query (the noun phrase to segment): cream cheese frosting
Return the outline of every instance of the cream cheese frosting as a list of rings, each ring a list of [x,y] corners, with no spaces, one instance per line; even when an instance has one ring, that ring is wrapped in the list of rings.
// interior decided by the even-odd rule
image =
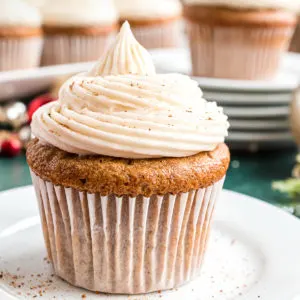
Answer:
[[[181,15],[182,8],[181,4],[179,0],[150,0],[152,1],[146,0],[115,0],[116,6],[121,19],[125,20],[129,20],[142,19],[142,20],[149,19],[155,19],[172,17]]]
[[[41,24],[41,17],[39,11],[34,7],[22,0],[0,0],[0,26],[18,26],[39,27]]]
[[[25,0],[26,2],[35,7],[40,8],[46,3],[46,0]]]
[[[129,24],[125,22],[114,44],[95,67],[87,73],[77,75],[68,80],[61,88],[58,101],[43,106],[33,115],[32,128],[32,133],[43,142],[51,144],[65,151],[85,155],[97,154],[116,157],[131,158],[180,157],[189,156],[200,152],[213,150],[218,144],[223,142],[227,134],[228,124],[227,119],[222,110],[213,102],[208,102],[202,98],[202,93],[197,83],[187,76],[178,74],[156,74],[154,65],[149,54],[136,40],[131,32]]]
[[[112,1],[106,0],[52,0],[46,2],[41,9],[43,17],[43,21],[45,25],[66,26],[83,26],[104,25],[104,26],[113,24],[117,22],[117,15],[115,7]]]
[[[296,12],[299,12],[300,8],[300,0],[184,0],[184,3],[188,5],[192,5],[196,4],[200,5],[221,6],[225,6],[244,9],[243,8],[249,9],[253,8],[254,9],[284,9]]]

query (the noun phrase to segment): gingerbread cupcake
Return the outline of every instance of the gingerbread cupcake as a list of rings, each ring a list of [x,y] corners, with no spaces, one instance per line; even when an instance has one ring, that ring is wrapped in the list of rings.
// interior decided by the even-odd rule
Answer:
[[[70,63],[89,61],[98,59],[105,51],[115,36],[117,31],[117,15],[113,3],[109,1],[101,0],[67,0],[63,1],[59,0],[49,0],[42,6],[43,22],[43,28],[45,35],[45,42],[42,59],[42,65],[48,65]]]
[[[40,61],[42,42],[41,17],[37,9],[31,6],[22,0],[1,0],[0,3],[0,71],[6,71],[18,69],[34,68],[39,65]]]
[[[276,1],[272,0],[258,0],[254,1],[238,0],[185,0],[184,10],[184,14],[187,24],[191,53],[193,69],[193,74],[197,76],[226,78],[237,79],[270,79],[276,75],[282,54],[287,51],[292,36],[294,31],[297,19],[296,14],[297,6],[297,1],[281,0]]]
[[[224,142],[228,126],[227,118],[216,104],[205,102],[197,83],[186,76],[177,74],[157,75],[150,55],[136,41],[130,30],[129,24],[125,22],[116,41],[95,67],[87,73],[74,76],[62,86],[58,101],[41,107],[34,115],[31,129],[36,137],[28,146],[27,157],[39,204],[46,246],[56,274],[74,285],[91,290],[112,293],[138,294],[177,287],[198,276],[205,251],[215,204],[222,188],[229,161],[229,151]]]
[[[182,35],[183,35],[180,24],[182,9],[181,4],[179,0],[115,0],[116,5],[120,18],[120,24],[127,20],[131,25],[132,30],[137,40],[147,49],[158,48],[179,47],[182,42]]]

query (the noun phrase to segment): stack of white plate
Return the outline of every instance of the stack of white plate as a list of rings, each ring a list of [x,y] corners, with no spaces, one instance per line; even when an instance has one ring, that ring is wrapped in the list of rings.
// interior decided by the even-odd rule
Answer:
[[[252,150],[287,147],[293,145],[293,140],[290,132],[289,123],[289,105],[292,99],[294,90],[297,88],[300,76],[300,67],[298,71],[295,66],[300,66],[300,56],[287,54],[280,71],[277,77],[269,81],[257,81],[235,80],[195,77],[194,78],[199,84],[207,100],[215,101],[224,108],[224,112],[228,115],[231,127],[227,141],[232,147]],[[184,49],[174,50],[157,50],[152,53],[156,65],[161,73],[176,72],[186,74],[190,74],[190,62],[188,51]]]

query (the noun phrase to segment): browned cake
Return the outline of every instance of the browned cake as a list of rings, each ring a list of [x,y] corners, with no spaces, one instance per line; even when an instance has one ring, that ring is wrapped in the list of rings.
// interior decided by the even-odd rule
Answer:
[[[4,27],[0,28],[0,37],[8,38],[11,37],[11,38],[16,37],[20,38],[23,37],[31,37],[40,36],[42,35],[42,31],[40,28],[36,27],[26,27],[22,26],[24,27]]]
[[[207,24],[225,25],[228,26],[232,25],[256,27],[274,26],[278,27],[283,26],[294,26],[297,21],[296,15],[292,13],[287,11],[270,9],[268,10],[258,10],[244,9],[242,10],[224,7],[212,7],[192,5],[190,6],[184,6],[184,17],[189,20],[194,21],[200,21]]]
[[[121,25],[126,21],[130,22],[132,28],[134,29],[135,26],[149,26],[153,25],[155,26],[159,26],[165,23],[172,22],[179,20],[182,17],[180,16],[171,16],[173,17],[169,17],[150,19],[131,19],[127,20],[123,19],[120,20],[119,23]]]
[[[68,187],[72,187],[80,190],[103,195],[113,194],[120,195],[140,195],[149,196],[153,194],[159,194],[187,192],[192,189],[204,188],[211,185],[224,177],[229,164],[230,157],[228,148],[225,144],[221,144],[214,150],[210,152],[203,152],[193,156],[181,158],[170,158],[134,160],[101,156],[91,156],[83,157],[60,150],[54,147],[42,144],[36,139],[29,143],[27,151],[27,161],[32,171],[45,180],[50,182]]]
[[[44,25],[43,28],[44,33],[48,35],[57,35],[61,34],[74,35],[84,35],[89,36],[102,35],[106,35],[118,29],[116,24],[113,24],[109,26],[90,26],[86,27],[82,26],[56,26]]]

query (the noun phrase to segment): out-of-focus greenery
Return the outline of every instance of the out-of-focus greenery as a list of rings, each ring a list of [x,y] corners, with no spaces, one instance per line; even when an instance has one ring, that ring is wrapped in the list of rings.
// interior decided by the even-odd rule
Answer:
[[[273,189],[277,190],[283,193],[287,193],[289,197],[294,199],[294,198],[298,196],[300,199],[300,179],[298,178],[289,178],[289,179],[282,181],[277,181],[272,184]]]

